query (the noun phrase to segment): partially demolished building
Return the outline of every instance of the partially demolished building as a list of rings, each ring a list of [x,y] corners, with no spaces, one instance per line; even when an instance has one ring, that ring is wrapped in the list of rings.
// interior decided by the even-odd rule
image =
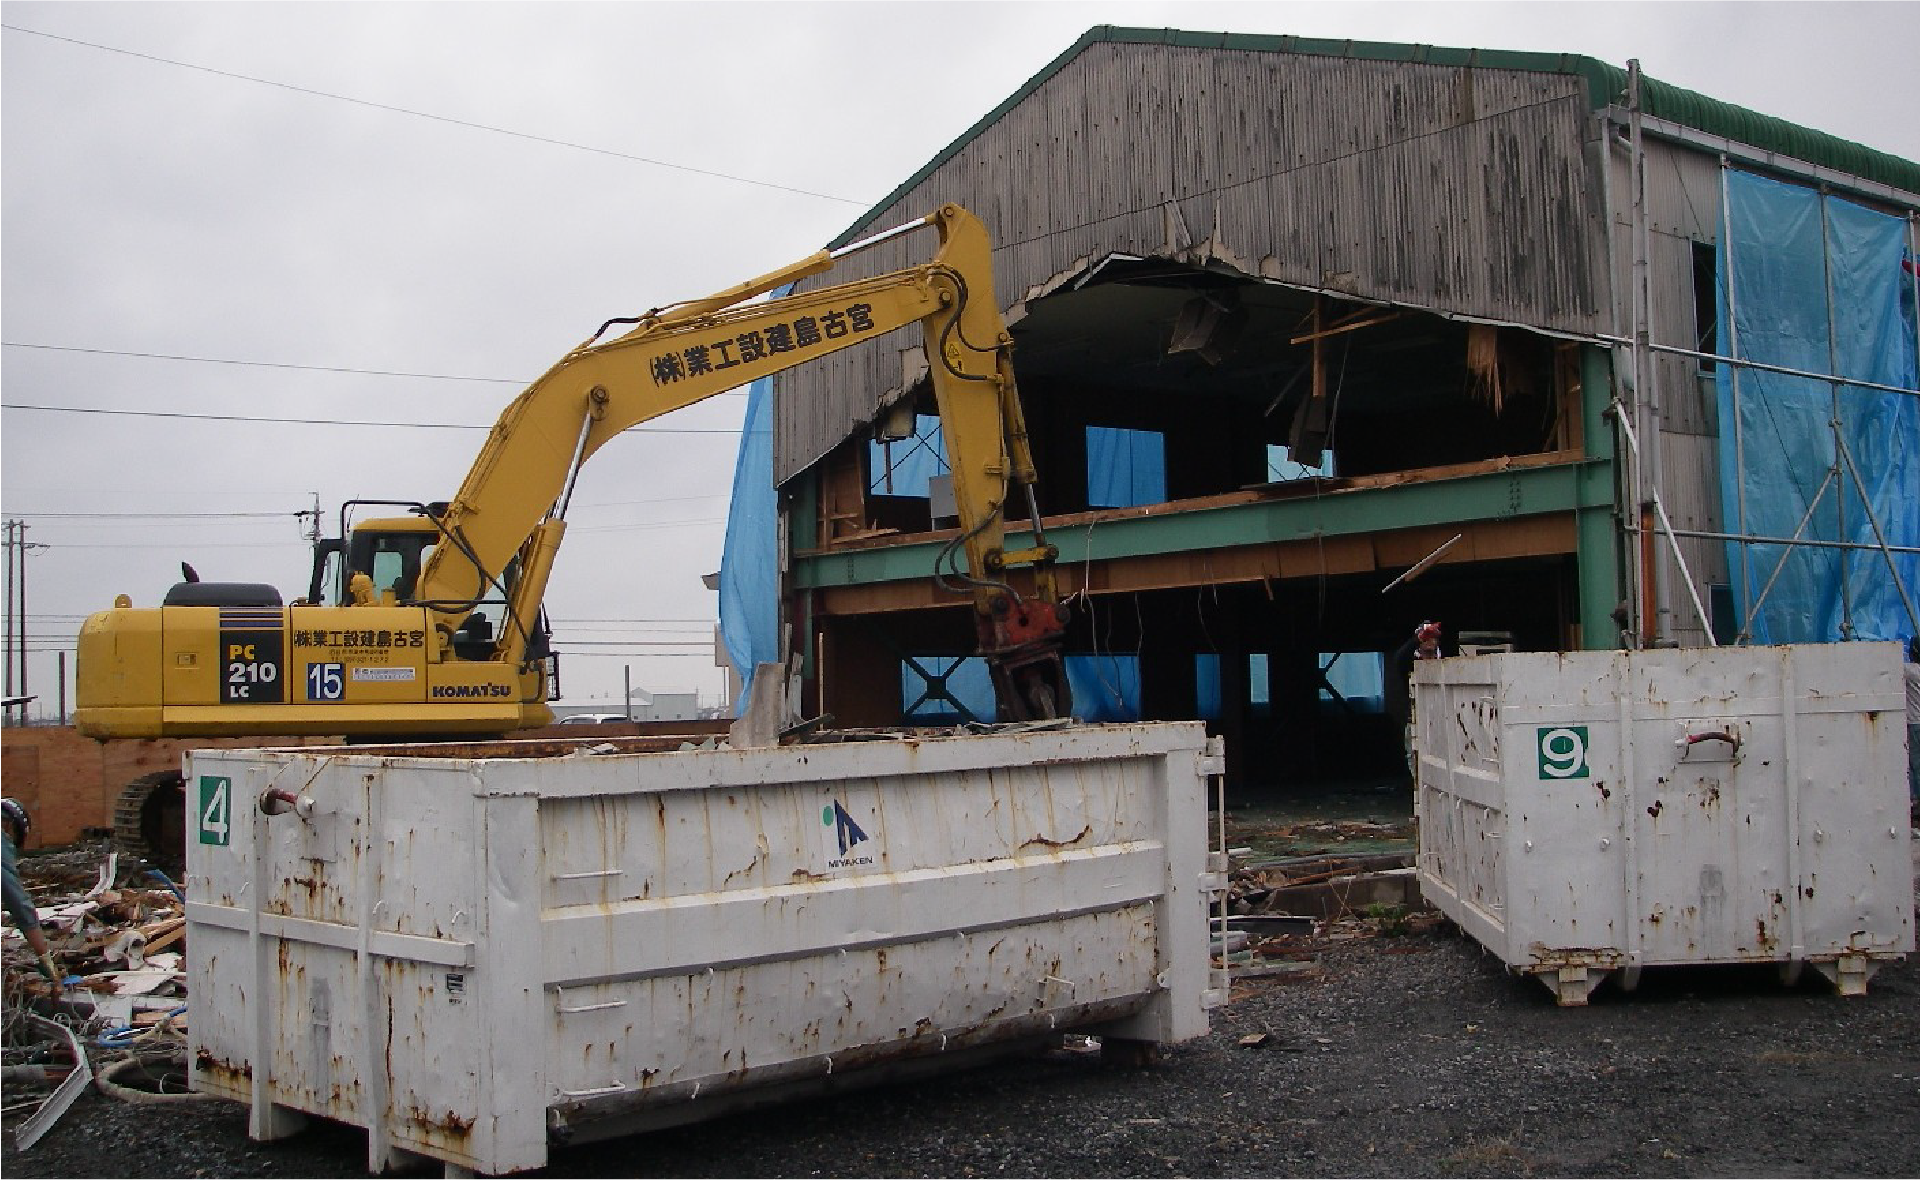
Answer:
[[[1068,641],[1078,714],[1093,719],[1203,717],[1228,738],[1230,782],[1242,788],[1403,771],[1398,735],[1381,708],[1393,651],[1423,619],[1443,621],[1447,643],[1533,649],[1905,637],[1920,631],[1920,420],[1913,311],[1920,165],[1576,56],[1097,27],[848,229],[838,245],[958,201],[987,222],[1041,482],[1041,513],[1076,613]],[[786,663],[800,689],[797,712],[853,726],[943,721],[991,712],[985,673],[970,668],[967,605],[926,576],[953,531],[941,508],[939,441],[918,340],[904,331],[778,376],[757,404],[722,582],[723,627],[738,664]],[[876,247],[828,282],[915,262],[912,242]],[[779,583],[743,585],[762,564]],[[753,559],[755,497],[766,506]]]

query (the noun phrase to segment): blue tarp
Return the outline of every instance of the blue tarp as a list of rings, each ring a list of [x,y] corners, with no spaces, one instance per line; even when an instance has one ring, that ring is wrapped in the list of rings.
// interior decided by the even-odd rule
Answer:
[[[1167,500],[1164,437],[1158,432],[1106,427],[1090,426],[1086,428],[1087,449],[1088,503],[1090,507],[1126,507],[1159,503]]]
[[[930,675],[943,678],[946,693],[962,704],[971,716],[963,718],[948,699],[927,696],[929,686],[927,679],[903,660],[900,672],[903,709],[910,720],[925,723],[948,723],[961,720],[995,721],[998,707],[985,659],[975,656],[915,656],[915,662]],[[1139,661],[1135,655],[1066,655],[1063,660],[1073,700],[1073,716],[1087,722],[1139,721],[1141,692]]]
[[[941,420],[936,416],[916,415],[915,436],[909,439],[887,442],[869,441],[869,492],[873,494],[920,497],[928,497],[931,477],[949,473]]]
[[[1119,722],[1140,720],[1141,687],[1139,658],[1132,655],[1066,655],[1063,661],[1073,700],[1072,716],[1088,722]]]
[[[904,661],[900,665],[903,715],[912,722],[942,724],[964,721],[993,722],[996,714],[996,702],[990,674],[984,658],[969,656],[916,656],[915,663],[929,675],[943,680],[946,696],[927,696],[932,686],[925,676]],[[967,711],[965,716],[955,706],[956,700]]]
[[[778,568],[777,498],[772,480],[772,381],[764,377],[749,385],[748,406],[739,446],[719,580],[721,636],[730,660],[749,688],[757,664],[779,662],[778,627]],[[736,705],[736,714],[745,709],[749,694],[744,688]]]
[[[1908,389],[1919,389],[1912,301],[1912,256],[1906,249],[1907,222],[1813,190],[1731,170],[1726,173],[1728,217],[1719,258],[1719,313],[1722,350],[1739,359]],[[1819,380],[1740,368],[1717,368],[1723,513],[1728,532],[1790,539],[1812,507],[1804,539],[1876,544],[1875,519],[1890,546],[1920,546],[1920,396],[1872,390]],[[1920,604],[1920,555],[1816,547],[1729,543],[1734,602],[1743,620],[1763,591],[1767,595],[1751,628],[1754,643],[1909,638],[1916,630],[1902,597]],[[1836,462],[1835,415],[1840,437],[1859,472],[1859,485],[1843,463],[1837,479],[1828,478]]]

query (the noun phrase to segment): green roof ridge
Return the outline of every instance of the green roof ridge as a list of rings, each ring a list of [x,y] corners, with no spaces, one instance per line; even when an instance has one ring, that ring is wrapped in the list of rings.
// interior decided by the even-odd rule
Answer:
[[[853,241],[880,211],[895,202],[1094,44],[1161,44],[1185,48],[1263,52],[1576,75],[1586,80],[1591,110],[1625,102],[1628,77],[1626,69],[1579,54],[1446,47],[1423,44],[1312,38],[1288,34],[1246,34],[1096,25],[866,212],[830,244],[836,247]],[[1642,75],[1642,104],[1646,114],[1693,129],[1913,193],[1920,193],[1920,164],[1858,143],[1732,104]]]

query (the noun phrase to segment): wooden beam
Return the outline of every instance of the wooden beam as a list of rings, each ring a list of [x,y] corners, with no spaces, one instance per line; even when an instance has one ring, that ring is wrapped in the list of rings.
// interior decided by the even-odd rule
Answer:
[[[1371,327],[1400,318],[1403,313],[1397,312],[1389,312],[1369,319],[1344,321],[1333,326],[1290,338],[1288,343],[1295,345],[1321,340],[1345,333]]]

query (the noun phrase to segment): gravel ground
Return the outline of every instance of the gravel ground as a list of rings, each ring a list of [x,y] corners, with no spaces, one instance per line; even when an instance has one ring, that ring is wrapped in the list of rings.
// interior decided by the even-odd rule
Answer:
[[[1650,970],[1631,996],[1603,986],[1587,1009],[1557,1009],[1539,984],[1510,974],[1446,924],[1424,934],[1364,939],[1325,950],[1318,975],[1302,980],[1254,979],[1239,983],[1208,1038],[1170,1049],[1157,1067],[1108,1069],[1094,1055],[1061,1053],[1004,1062],[923,1082],[857,1092],[556,1153],[548,1174],[575,1176],[1387,1176],[1413,1175],[1704,1176],[1920,1176],[1920,967],[1911,961],[1883,968],[1863,998],[1838,999],[1812,971],[1798,988],[1782,987],[1771,970],[1738,968]],[[30,1153],[4,1148],[7,1176],[363,1176],[365,1135],[328,1124],[276,1145],[249,1144],[243,1107],[213,1100],[166,1106],[127,1103],[90,1091]],[[1240,1047],[1245,1035],[1268,1034],[1260,1048]]]

